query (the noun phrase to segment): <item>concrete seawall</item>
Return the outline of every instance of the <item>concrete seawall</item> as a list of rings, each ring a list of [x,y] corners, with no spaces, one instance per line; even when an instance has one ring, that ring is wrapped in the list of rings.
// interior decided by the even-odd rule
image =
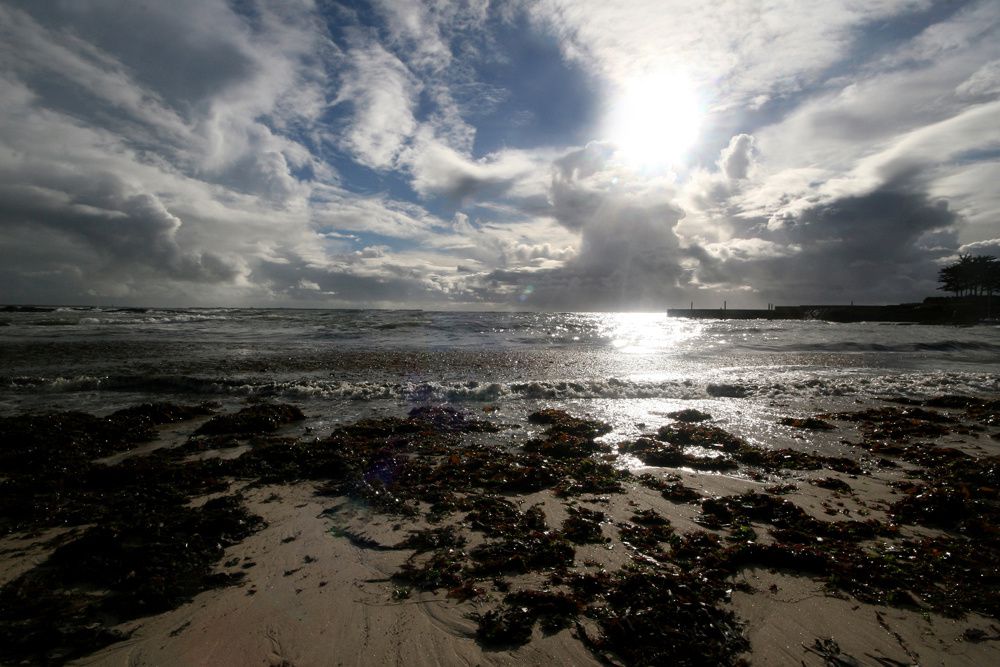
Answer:
[[[674,308],[666,310],[669,317],[684,317],[698,319],[757,319],[780,320],[819,320],[837,322],[907,322],[933,324],[963,324],[976,322],[989,316],[980,303],[966,300],[933,298],[920,303],[885,305],[821,305],[777,306],[772,309],[696,309]]]

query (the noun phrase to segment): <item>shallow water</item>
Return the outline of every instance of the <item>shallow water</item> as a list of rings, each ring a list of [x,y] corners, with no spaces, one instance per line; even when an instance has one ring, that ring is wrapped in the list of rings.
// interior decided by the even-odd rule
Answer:
[[[665,412],[685,407],[705,408],[737,431],[759,441],[782,440],[792,435],[773,424],[781,414],[840,408],[892,396],[924,397],[943,393],[996,394],[1000,388],[1000,326],[953,327],[867,323],[845,324],[804,321],[703,321],[669,318],[662,314],[548,313],[454,313],[411,311],[63,308],[43,313],[0,313],[0,414],[28,411],[80,409],[100,414],[141,401],[219,401],[233,405],[252,397],[291,401],[307,409],[316,427],[376,414],[401,414],[418,404],[447,401],[477,412],[487,407],[496,418],[521,416],[540,406],[560,406],[608,420],[617,428],[612,438],[626,437],[666,421]]]

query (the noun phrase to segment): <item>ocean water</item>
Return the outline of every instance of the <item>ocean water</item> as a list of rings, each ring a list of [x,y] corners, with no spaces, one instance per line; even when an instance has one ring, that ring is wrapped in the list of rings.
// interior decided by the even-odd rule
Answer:
[[[650,313],[498,313],[344,310],[58,308],[50,312],[0,312],[0,414],[78,409],[100,414],[143,401],[215,401],[231,407],[259,398],[293,402],[308,412],[313,429],[374,415],[404,414],[418,404],[447,403],[500,420],[520,418],[538,407],[562,407],[613,422],[612,439],[629,437],[666,421],[665,413],[688,406],[708,410],[724,424],[759,442],[773,443],[794,437],[774,424],[780,416],[846,408],[898,396],[917,398],[941,394],[1000,395],[1000,326],[953,327],[870,323],[843,324],[809,321],[718,321],[678,319]]]

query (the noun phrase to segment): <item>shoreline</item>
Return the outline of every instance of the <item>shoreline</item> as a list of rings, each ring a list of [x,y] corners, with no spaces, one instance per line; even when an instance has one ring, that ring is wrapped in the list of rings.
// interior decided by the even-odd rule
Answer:
[[[801,431],[801,445],[777,450],[747,441],[693,410],[673,413],[638,437],[613,442],[606,424],[553,409],[534,412],[525,423],[507,423],[441,406],[414,409],[409,416],[363,420],[321,433],[303,433],[295,406],[259,403],[222,414],[209,406],[144,406],[98,418],[77,414],[2,419],[4,469],[0,636],[6,639],[3,660],[75,660],[81,664],[159,664],[208,661],[214,664],[360,664],[404,659],[417,664],[632,663],[685,659],[691,664],[803,662],[817,665],[833,657],[929,664],[980,664],[1000,658],[995,602],[998,511],[996,485],[1000,401],[941,396],[927,401],[872,402],[849,412],[789,417],[786,426]],[[838,438],[854,455],[826,456],[810,451],[818,438]],[[637,469],[617,467],[628,456]]]

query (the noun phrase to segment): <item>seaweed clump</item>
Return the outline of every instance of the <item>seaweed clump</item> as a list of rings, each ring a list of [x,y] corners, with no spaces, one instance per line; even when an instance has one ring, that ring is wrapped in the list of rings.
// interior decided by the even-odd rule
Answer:
[[[501,574],[523,574],[534,571],[555,568],[565,568],[573,564],[575,550],[570,542],[560,534],[546,531],[533,531],[526,534],[511,536],[499,541],[490,542],[479,545],[470,551],[470,556],[475,562],[469,572],[476,576],[493,576]]]
[[[624,442],[619,444],[619,451],[625,453],[634,455],[647,465],[663,467],[684,467],[702,470],[722,470],[733,469],[738,466],[729,455],[717,450],[708,450],[704,456],[697,456],[687,452],[682,445],[670,442],[662,442],[657,439],[642,437],[632,442]]]
[[[478,622],[477,638],[483,645],[492,647],[507,646],[517,646],[525,644],[530,640],[535,624],[538,623],[545,634],[552,634],[569,627],[585,607],[580,600],[574,596],[559,592],[532,590],[528,589],[510,593],[504,598],[504,607],[473,616]]]
[[[612,429],[610,425],[603,422],[575,417],[563,410],[555,409],[544,409],[533,413],[528,416],[528,421],[535,424],[549,425],[548,432],[575,435],[591,439],[610,433]]]
[[[305,419],[304,415],[298,407],[287,404],[279,404],[261,403],[244,408],[235,413],[215,416],[196,430],[194,435],[250,434],[274,431],[283,425]]]
[[[669,520],[651,509],[636,511],[631,517],[632,523],[624,522],[619,524],[619,535],[623,543],[657,559],[666,559],[665,555],[660,549],[660,544],[672,541],[674,537],[674,531]]]
[[[820,419],[834,419],[858,423],[865,440],[870,441],[884,440],[901,441],[916,437],[924,437],[933,438],[949,434],[958,423],[957,419],[945,414],[916,407],[901,408],[885,407],[852,412],[818,415]]]
[[[619,451],[635,455],[647,465],[667,467],[684,467],[699,470],[732,470],[742,464],[773,472],[784,469],[813,470],[825,467],[841,472],[858,475],[864,471],[857,461],[844,457],[827,457],[786,448],[774,450],[754,446],[718,427],[698,424],[678,423],[661,427],[654,437],[641,437],[634,441],[619,444]]]
[[[79,412],[68,412],[42,415],[25,415],[0,419],[0,468],[5,472],[0,481],[0,534],[22,531],[33,532],[53,526],[73,526],[100,521],[114,511],[127,511],[127,505],[155,492],[176,493],[184,489],[206,489],[217,485],[216,469],[209,462],[180,469],[168,463],[168,457],[159,451],[143,457],[129,458],[114,466],[101,465],[94,460],[131,449],[155,436],[155,426],[204,414],[209,409],[203,406],[177,406],[170,404],[147,404],[116,412],[103,418]]]
[[[692,666],[736,665],[740,662],[739,655],[749,650],[749,643],[743,635],[741,625],[734,614],[720,605],[727,597],[725,583],[717,578],[707,578],[696,572],[680,572],[657,569],[642,569],[635,571],[624,571],[609,577],[601,592],[594,595],[601,603],[590,606],[586,614],[595,619],[602,633],[598,636],[584,639],[599,656],[620,658],[629,664],[666,664]]]
[[[702,496],[694,489],[685,485],[681,480],[680,476],[672,474],[661,477],[657,477],[648,473],[643,473],[638,479],[640,483],[649,488],[660,491],[662,497],[675,503],[686,503],[698,501]]]
[[[825,420],[813,417],[806,418],[784,418],[779,421],[783,425],[806,430],[831,430],[837,428],[832,424]]]
[[[157,426],[212,413],[208,406],[182,406],[165,403],[141,405],[117,411],[103,418],[80,412],[67,412],[17,416],[0,418],[0,467],[8,474],[15,472],[34,475],[49,479],[66,474],[74,475],[93,460],[131,449],[138,444],[155,438]]]
[[[489,421],[469,419],[466,413],[446,405],[431,405],[414,408],[408,413],[408,419],[414,422],[419,422],[440,431],[467,433],[491,433],[500,431],[502,427]]]
[[[710,414],[691,408],[685,409],[668,413],[667,416],[674,420],[682,422],[693,423],[711,420],[713,418]]]
[[[240,575],[212,574],[212,567],[221,559],[225,547],[240,541],[261,527],[260,518],[247,513],[238,497],[225,497],[212,500],[195,509],[167,499],[112,516],[55,550],[45,562],[4,586],[0,593],[0,660],[6,663],[27,660],[44,663],[66,661],[125,638],[110,628],[122,622],[174,608],[203,590],[233,583]]]
[[[491,537],[499,537],[520,535],[535,531],[543,532],[548,530],[544,514],[539,506],[533,506],[524,512],[519,511],[513,503],[505,498],[491,495],[485,495],[474,498],[471,502],[473,508],[466,517],[472,528],[482,532]]]
[[[572,507],[567,510],[569,515],[563,523],[561,532],[571,541],[578,544],[595,543],[601,543],[606,541],[601,529],[601,524],[605,519],[605,513],[581,507]]]
[[[599,452],[608,452],[612,449],[605,444],[596,442],[596,438],[611,431],[610,425],[602,422],[574,417],[562,410],[546,409],[531,414],[528,418],[529,422],[548,425],[543,438],[530,439],[523,447],[525,451],[558,458],[577,458],[586,457]]]
[[[930,610],[955,618],[973,610],[997,618],[1000,614],[1000,603],[993,592],[999,581],[995,564],[998,555],[996,533],[977,535],[974,539],[957,533],[934,538],[900,539],[898,525],[873,521],[823,521],[813,518],[792,502],[762,494],[750,493],[703,500],[701,523],[709,528],[728,531],[735,544],[724,548],[719,540],[705,533],[699,542],[693,534],[673,543],[673,561],[728,577],[746,567],[760,566],[823,578],[829,588],[843,590],[864,602]],[[754,525],[771,525],[772,544],[757,540]],[[898,521],[902,519],[898,505],[889,510]],[[984,520],[993,523],[997,515],[986,513]],[[872,544],[877,537],[888,540]]]

